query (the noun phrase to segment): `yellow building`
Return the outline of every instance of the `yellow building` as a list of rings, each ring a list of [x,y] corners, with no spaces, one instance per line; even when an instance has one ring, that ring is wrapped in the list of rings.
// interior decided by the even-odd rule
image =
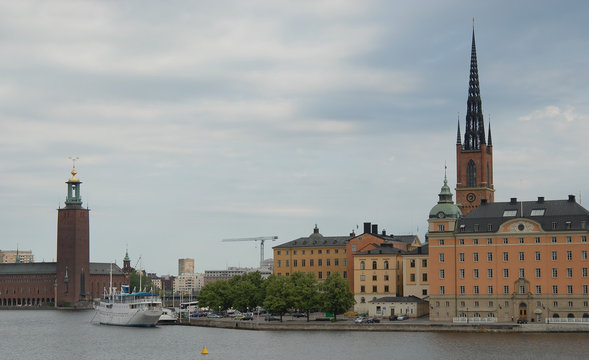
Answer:
[[[308,237],[301,238],[273,247],[274,269],[274,274],[281,276],[288,276],[295,272],[310,273],[314,273],[318,280],[324,280],[332,273],[338,272],[343,278],[348,279],[347,267],[346,248],[346,243],[354,236],[335,236],[325,237],[319,233],[319,229],[316,225],[312,234]]]
[[[427,244],[408,252],[403,257],[403,296],[407,297],[414,296],[423,299],[429,298],[429,270],[428,265],[429,249],[429,245]]]
[[[30,263],[34,262],[34,257],[31,250],[26,251],[20,250],[6,250],[4,251],[0,251],[0,263]]]
[[[402,296],[403,292],[402,286],[403,282],[402,277],[403,273],[402,260],[402,254],[404,251],[394,247],[390,244],[384,243],[373,249],[363,252],[359,252],[353,255],[354,267],[354,297],[356,301],[354,310],[359,313],[369,313],[369,302],[381,297]]]

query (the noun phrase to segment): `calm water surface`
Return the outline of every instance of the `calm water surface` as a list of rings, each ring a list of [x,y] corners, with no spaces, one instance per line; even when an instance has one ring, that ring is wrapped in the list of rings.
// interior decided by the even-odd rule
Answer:
[[[384,332],[284,332],[235,330],[178,326],[162,326],[155,328],[130,328],[99,325],[92,322],[94,311],[81,312],[41,311],[0,311],[0,359],[142,359],[242,359],[255,360],[278,359],[282,360],[299,359],[531,359],[589,359],[589,334],[459,334]],[[206,356],[199,354],[205,345],[210,354]]]

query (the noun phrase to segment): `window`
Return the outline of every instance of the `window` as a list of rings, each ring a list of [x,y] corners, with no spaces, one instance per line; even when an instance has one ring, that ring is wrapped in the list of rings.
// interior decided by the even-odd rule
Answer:
[[[488,286],[488,294],[493,294],[493,286],[489,285],[491,286]]]
[[[318,266],[322,266],[322,259],[318,259]]]
[[[464,245],[465,243],[464,239],[459,239],[459,243],[460,245]]]
[[[360,290],[363,294],[365,291],[365,286],[363,285],[361,285],[361,288]]]
[[[277,267],[281,267],[281,260],[277,260]]]
[[[304,267],[306,266],[306,259],[302,259],[301,262],[301,266]]]
[[[558,272],[557,268],[552,268],[552,276],[553,278],[557,278],[558,276]]]
[[[377,286],[375,285],[373,285],[372,290],[373,293],[377,293],[378,291],[377,290]]]
[[[545,212],[545,209],[533,209],[531,212],[531,216],[543,216]]]
[[[567,268],[567,276],[568,278],[572,278],[573,276],[573,269],[571,268]]]
[[[567,294],[569,294],[569,295],[573,293],[573,285],[567,285]]]
[[[323,274],[320,270],[318,273],[318,278],[321,279],[323,278]]]
[[[488,269],[488,278],[493,278],[493,269]]]
[[[281,255],[281,251],[279,249],[277,252],[277,255]]]
[[[425,295],[423,296],[427,295],[427,289],[422,289],[422,295]]]
[[[478,245],[478,239],[473,239],[473,245]]]
[[[326,259],[326,265],[329,266],[331,265],[331,259],[327,258],[329,259]]]
[[[422,266],[423,268],[427,267],[427,259],[422,259]]]
[[[365,262],[363,261],[361,261],[360,265],[360,269],[363,270],[365,269]]]
[[[566,238],[566,242],[569,243],[573,242],[572,241],[572,240],[571,236],[567,236]]]
[[[478,256],[478,252],[474,252],[473,255],[473,260],[474,262],[478,262],[479,258]]]
[[[488,238],[487,240],[487,244],[492,245],[493,241],[492,243],[492,238]]]
[[[536,278],[540,278],[541,276],[541,270],[540,268],[536,268],[535,270]]]
[[[517,212],[517,210],[504,210],[503,217],[512,217],[516,216]]]
[[[318,251],[318,254],[322,254],[322,249],[318,249],[317,253]]]
[[[386,261],[384,263],[384,269],[389,269],[389,263],[390,262]],[[336,264],[337,266],[337,263]]]
[[[444,245],[444,239],[440,239],[439,241],[439,245]]]
[[[410,274],[410,280],[411,282],[415,282],[415,274]]]
[[[524,238],[519,238],[519,242],[520,244],[524,244]]]
[[[505,269],[503,269],[504,278],[508,278],[509,276],[509,271],[506,267]]]
[[[314,250],[312,250],[314,249],[310,250],[310,254],[314,254]]]
[[[464,262],[464,253],[459,253],[459,260],[460,262]]]
[[[410,261],[410,267],[413,268],[415,267],[415,261],[416,260],[412,259]]]
[[[476,166],[473,160],[469,160],[467,167],[467,187],[475,187],[476,185]]]
[[[552,243],[556,243],[557,242],[557,238],[556,237],[552,237],[551,240]],[[554,222],[553,225],[555,224]]]
[[[587,242],[587,237],[586,236],[582,236],[581,241],[582,242],[584,243]]]
[[[289,264],[289,260],[285,260],[285,266],[287,267],[291,266]]]
[[[438,224],[438,231],[443,232],[445,231],[445,225],[443,224]]]
[[[479,272],[477,268],[476,268],[474,269],[473,270],[473,276],[476,280],[479,276]]]
[[[552,251],[552,260],[555,261],[557,260],[557,251]]]
[[[377,275],[373,275],[372,278],[373,281],[377,281]]]
[[[552,222],[552,230],[556,230],[557,228],[557,223],[556,222]]]
[[[582,253],[582,260],[587,260],[587,250],[583,250]]]
[[[535,257],[536,261],[540,261],[541,259],[541,255],[540,251],[536,251],[535,253]]]
[[[474,232],[478,232],[479,230],[479,224],[475,224],[474,227]]]
[[[373,261],[372,264],[372,269],[377,269],[377,261]]]
[[[365,275],[361,275],[360,277],[361,281],[365,281]]]
[[[314,266],[314,259],[309,259],[309,266]]]
[[[425,283],[427,280],[427,273],[423,273],[422,275],[422,279]]]
[[[339,249],[334,249],[334,253],[337,254],[339,253]]]
[[[541,285],[536,285],[536,294],[539,294],[537,295],[541,294]]]
[[[388,293],[389,291],[389,287],[390,286],[386,285],[384,287],[384,292]]]
[[[465,270],[463,269],[459,269],[459,277],[462,279],[464,279],[465,274]]]
[[[493,228],[492,225],[493,224],[488,224],[487,227],[487,231],[490,232],[491,232]]]
[[[588,285],[582,285],[582,288],[583,294],[588,294]],[[588,302],[584,302],[584,306],[588,306],[585,304]]]
[[[389,281],[389,275],[384,275],[384,279],[385,281]]]
[[[293,267],[298,267],[298,261],[299,260],[295,259],[293,261]]]
[[[567,260],[570,260],[568,261],[572,260],[572,251],[567,251]]]
[[[493,261],[493,254],[492,252],[488,252],[488,254],[487,258],[489,262]]]
[[[504,285],[504,294],[509,294],[509,287],[508,285]]]
[[[444,253],[440,253],[439,256],[439,261],[443,263],[444,261]]]
[[[520,261],[524,261],[525,260],[524,253],[525,252],[519,252],[519,259]]]
[[[587,277],[587,274],[588,272],[586,267],[585,267],[583,268],[582,269],[582,277]]]
[[[334,259],[335,266],[339,266],[339,259],[337,258]]]
[[[508,238],[503,238],[503,244],[508,244]]]
[[[445,286],[440,286],[440,294],[443,295],[445,294]]]
[[[519,277],[521,278],[525,278],[525,273],[524,268],[520,268],[519,271]]]
[[[444,279],[445,277],[445,271],[446,270],[442,269],[440,271],[440,279]]]
[[[355,252],[356,250],[356,244],[352,244],[352,251]]]
[[[479,294],[479,287],[480,286],[476,285],[474,287],[474,294]]]
[[[463,301],[461,301],[460,304],[461,307],[465,307],[465,302]]]
[[[474,307],[479,307],[479,301],[474,301]],[[476,315],[475,316],[476,318]]]
[[[525,287],[524,285],[520,285],[519,288],[519,293],[521,294],[525,294]]]
[[[536,237],[535,239],[535,243],[540,243],[541,241],[540,242],[540,237]]]
[[[466,286],[462,285],[460,287],[460,294],[465,294],[465,287]]]
[[[503,261],[508,261],[509,259],[508,252],[503,252]]]

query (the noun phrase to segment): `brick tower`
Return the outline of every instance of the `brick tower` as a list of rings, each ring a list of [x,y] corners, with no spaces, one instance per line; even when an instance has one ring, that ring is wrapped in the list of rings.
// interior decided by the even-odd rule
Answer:
[[[86,286],[89,276],[89,210],[82,207],[80,188],[81,182],[76,177],[75,161],[71,172],[72,176],[67,182],[67,195],[64,208],[58,209],[57,246],[57,271],[56,275],[57,293],[56,303],[60,306],[74,306],[81,301],[90,300],[89,290]]]
[[[483,117],[479,83],[475,39],[474,29],[473,27],[469,87],[467,103],[466,126],[464,138],[464,143],[462,143],[460,133],[460,122],[458,122],[457,141],[456,145],[457,169],[456,201],[464,216],[480,205],[482,201],[494,203],[493,168],[493,158],[491,132],[489,123],[488,141],[485,141],[484,121]]]

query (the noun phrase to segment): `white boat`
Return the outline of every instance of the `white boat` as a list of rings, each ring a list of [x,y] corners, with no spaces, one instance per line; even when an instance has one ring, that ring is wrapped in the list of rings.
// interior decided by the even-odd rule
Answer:
[[[166,308],[162,308],[163,313],[162,314],[159,319],[158,323],[161,324],[172,324],[177,322],[178,320],[178,314],[174,309]]]
[[[156,325],[162,314],[162,302],[158,295],[147,292],[138,292],[130,293],[128,286],[122,286],[122,290],[119,294],[112,290],[109,295],[104,297],[96,306],[98,320],[101,324],[127,326],[135,326],[152,327]]]

